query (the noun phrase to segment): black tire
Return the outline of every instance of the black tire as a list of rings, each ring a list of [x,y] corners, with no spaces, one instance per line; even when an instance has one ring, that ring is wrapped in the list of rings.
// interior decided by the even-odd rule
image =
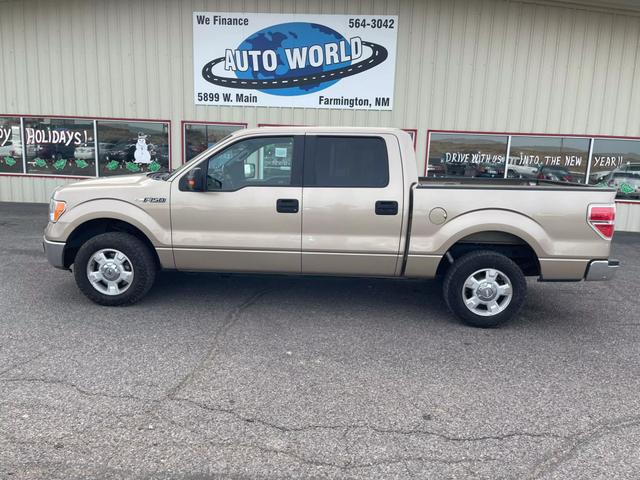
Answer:
[[[98,304],[108,306],[118,306],[134,304],[142,298],[151,288],[155,280],[157,265],[154,257],[148,246],[138,238],[129,234],[120,232],[110,232],[95,236],[83,244],[76,255],[73,267],[74,277],[79,288],[86,297]],[[128,257],[134,273],[133,278],[129,286],[123,293],[115,295],[109,295],[102,293],[95,288],[90,281],[87,274],[87,266],[93,255],[103,249],[116,249]]]
[[[525,300],[527,287],[525,276],[517,264],[507,257],[494,251],[482,250],[469,253],[456,260],[450,267],[445,276],[443,284],[443,295],[448,308],[467,325],[483,328],[490,328],[499,326],[515,315],[521,308]],[[465,305],[465,293],[472,295],[469,290],[462,291],[469,276],[483,269],[494,269],[505,275],[511,283],[511,298],[504,309],[498,313],[487,316],[475,313]],[[504,297],[497,296],[497,300],[506,301]]]

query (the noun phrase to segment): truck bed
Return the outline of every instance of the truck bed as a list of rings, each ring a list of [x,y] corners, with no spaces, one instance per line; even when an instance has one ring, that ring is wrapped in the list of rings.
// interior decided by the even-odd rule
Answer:
[[[498,189],[516,189],[575,190],[593,190],[614,192],[616,189],[594,185],[587,185],[580,183],[561,182],[557,181],[537,179],[489,178],[468,177],[452,178],[426,177],[419,177],[417,188],[476,188],[489,189],[493,188]]]

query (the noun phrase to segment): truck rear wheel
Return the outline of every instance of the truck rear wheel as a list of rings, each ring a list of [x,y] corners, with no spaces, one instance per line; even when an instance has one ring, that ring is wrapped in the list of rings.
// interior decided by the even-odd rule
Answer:
[[[450,310],[465,323],[475,327],[488,328],[495,327],[505,322],[517,313],[522,306],[526,296],[526,281],[523,273],[516,263],[504,255],[492,251],[484,250],[469,253],[456,260],[448,270],[443,283],[443,293],[445,301]]]
[[[99,304],[109,306],[129,305],[138,301],[148,292],[155,280],[156,266],[153,256],[148,247],[141,240],[129,234],[120,232],[110,232],[93,237],[83,244],[76,256],[73,269],[76,282],[80,290],[91,300]]]

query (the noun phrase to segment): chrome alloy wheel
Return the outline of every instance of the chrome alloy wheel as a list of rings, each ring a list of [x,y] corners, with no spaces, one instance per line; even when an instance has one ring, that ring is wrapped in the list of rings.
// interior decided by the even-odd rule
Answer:
[[[101,249],[93,254],[90,258],[87,264],[87,277],[93,287],[99,292],[106,295],[113,296],[122,294],[131,286],[134,276],[134,272],[132,264],[128,257],[123,253],[114,249]]]
[[[493,316],[502,312],[507,308],[511,301],[513,296],[513,289],[509,277],[499,270],[489,268],[485,268],[477,271],[470,275],[466,280],[462,289],[463,302],[472,313],[482,316]]]

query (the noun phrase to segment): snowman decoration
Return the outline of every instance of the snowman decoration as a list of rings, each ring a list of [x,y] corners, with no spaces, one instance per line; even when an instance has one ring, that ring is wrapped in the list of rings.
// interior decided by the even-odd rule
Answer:
[[[147,136],[142,133],[138,133],[138,139],[136,145],[136,150],[134,154],[135,164],[151,164],[151,156],[149,152],[147,142],[146,143]]]

